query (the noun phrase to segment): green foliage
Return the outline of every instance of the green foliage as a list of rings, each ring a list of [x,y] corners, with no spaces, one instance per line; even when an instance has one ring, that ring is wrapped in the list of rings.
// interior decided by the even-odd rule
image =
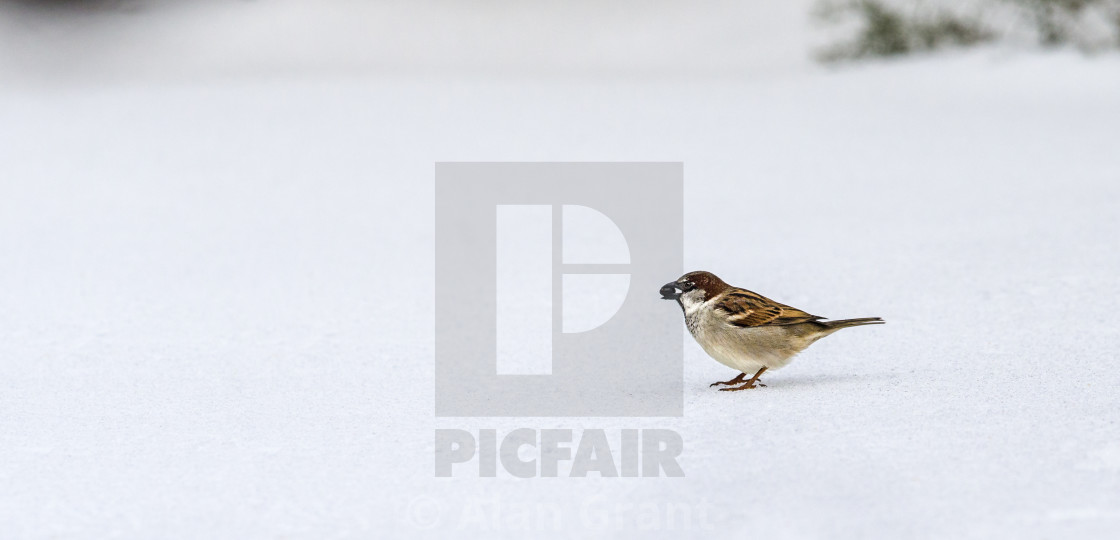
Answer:
[[[857,41],[859,56],[887,56],[903,54],[909,52],[912,48],[908,35],[909,29],[907,24],[901,14],[877,2],[870,0],[862,0],[855,3],[854,7],[860,11],[867,25]]]
[[[828,24],[847,27],[849,39],[832,45],[821,52],[820,57],[824,62],[871,57],[887,57],[951,47],[967,47],[1005,37],[993,28],[999,27],[1004,33],[1014,30],[1021,34],[1024,27],[1043,46],[1072,44],[1085,51],[1120,47],[1120,0],[985,0],[972,6],[985,9],[967,15],[950,0],[821,0],[816,9],[816,17]],[[1019,20],[1019,25],[1006,23]],[[993,27],[987,20],[997,21]]]
[[[841,23],[854,19],[859,25],[855,38],[848,42],[833,46],[823,51],[821,58],[826,61],[832,61],[868,57],[880,57],[901,55],[919,51],[927,51],[949,46],[968,46],[990,40],[995,34],[976,20],[941,11],[926,15],[904,14],[902,10],[879,0],[850,0],[841,3],[829,2],[820,5],[817,16],[826,22]]]
[[[956,17],[943,12],[932,17],[927,21],[922,21],[915,24],[912,29],[919,44],[921,50],[930,50],[946,46],[971,46],[994,39],[995,33],[978,22]]]
[[[1108,0],[1009,0],[1014,4],[1025,11],[1031,18],[1038,32],[1040,42],[1044,45],[1053,46],[1075,41],[1075,31],[1070,23],[1083,13],[1088,8],[1107,4]],[[1120,26],[1120,19],[1116,22]]]

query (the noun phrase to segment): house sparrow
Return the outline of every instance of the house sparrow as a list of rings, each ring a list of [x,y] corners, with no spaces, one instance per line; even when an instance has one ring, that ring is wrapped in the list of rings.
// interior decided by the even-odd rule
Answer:
[[[879,317],[824,321],[820,317],[774,301],[753,292],[729,285],[713,274],[705,271],[695,271],[663,286],[659,291],[663,299],[677,301],[683,310],[687,327],[695,339],[706,352],[717,361],[742,373],[732,380],[714,383],[710,386],[723,385],[734,386],[719,389],[723,391],[735,391],[753,388],[760,384],[759,377],[768,369],[778,369],[788,364],[794,356],[819,339],[843,328],[886,322]],[[746,375],[753,372],[753,376],[744,382]]]

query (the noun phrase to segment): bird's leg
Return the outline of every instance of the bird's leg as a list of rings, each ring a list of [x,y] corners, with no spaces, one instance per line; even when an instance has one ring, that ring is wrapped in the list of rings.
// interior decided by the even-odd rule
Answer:
[[[732,385],[737,384],[743,381],[744,377],[746,376],[745,373],[741,373],[733,379],[728,381],[718,382],[713,383],[709,386],[712,387],[718,385]]]
[[[730,388],[721,388],[720,391],[736,391],[755,388],[758,386],[767,386],[757,381],[759,378],[768,368],[764,366],[757,371],[751,379],[741,386]]]

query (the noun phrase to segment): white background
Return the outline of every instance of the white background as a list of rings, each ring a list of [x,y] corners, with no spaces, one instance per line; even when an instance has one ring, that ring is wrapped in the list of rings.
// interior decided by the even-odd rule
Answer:
[[[1120,63],[1115,56],[1017,53],[998,49],[828,70],[811,66],[806,6],[740,13],[728,2],[701,14],[669,1],[647,11],[630,5],[518,8],[499,2],[474,9],[437,3],[330,4],[320,10],[283,1],[143,8],[129,13],[35,12],[3,6],[0,107],[0,535],[6,538],[376,538],[388,536],[524,536],[515,517],[527,507],[560,507],[565,531],[534,531],[533,535],[676,536],[796,538],[1110,538],[1120,530],[1120,371],[1116,370],[1120,175]],[[817,344],[755,392],[720,393],[706,385],[735,375],[687,341],[683,419],[435,419],[432,412],[432,162],[444,160],[684,161],[686,179],[686,265],[830,318],[883,316],[888,325],[847,330]],[[432,478],[434,428],[675,428],[685,440],[684,479],[477,479],[467,470],[450,479]],[[648,520],[673,506],[694,510],[690,526],[674,525]],[[496,506],[505,512],[481,522],[476,510]],[[606,514],[617,530],[589,531]],[[435,514],[437,529],[419,530]]]

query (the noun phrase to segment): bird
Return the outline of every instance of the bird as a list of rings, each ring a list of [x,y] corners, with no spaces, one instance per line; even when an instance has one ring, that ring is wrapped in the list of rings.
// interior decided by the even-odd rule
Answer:
[[[830,320],[775,301],[754,292],[730,285],[709,271],[692,271],[660,288],[661,299],[677,301],[683,311],[686,325],[690,333],[707,354],[717,361],[741,373],[733,379],[714,383],[709,386],[727,386],[720,391],[740,391],[765,386],[758,380],[765,371],[779,369],[789,364],[793,357],[818,340],[843,328],[886,323],[883,319],[876,317]],[[749,372],[754,375],[744,381]]]

